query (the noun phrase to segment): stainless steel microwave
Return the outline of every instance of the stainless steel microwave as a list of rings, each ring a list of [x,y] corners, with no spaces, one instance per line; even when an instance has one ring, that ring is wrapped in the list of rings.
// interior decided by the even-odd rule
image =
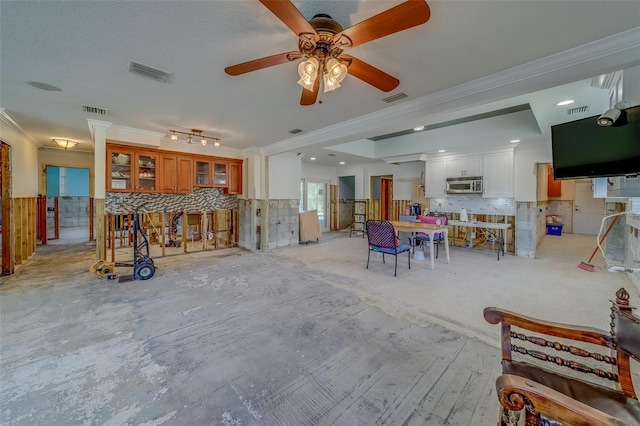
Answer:
[[[483,191],[482,176],[477,177],[448,178],[447,179],[447,183],[446,192],[449,194],[472,193],[482,193]]]

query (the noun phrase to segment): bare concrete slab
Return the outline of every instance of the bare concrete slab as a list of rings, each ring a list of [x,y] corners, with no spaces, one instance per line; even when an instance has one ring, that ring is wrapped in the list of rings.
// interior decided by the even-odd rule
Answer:
[[[494,425],[499,411],[493,383],[499,374],[499,349],[480,340],[433,323],[412,320],[410,315],[392,315],[363,299],[357,290],[358,278],[312,269],[299,260],[276,253],[251,253],[236,249],[222,252],[197,253],[157,260],[158,270],[152,280],[121,283],[101,279],[87,272],[94,253],[89,245],[39,247],[37,258],[0,285],[1,424],[8,425],[58,424],[159,425]],[[119,274],[131,273],[125,268],[118,268]]]

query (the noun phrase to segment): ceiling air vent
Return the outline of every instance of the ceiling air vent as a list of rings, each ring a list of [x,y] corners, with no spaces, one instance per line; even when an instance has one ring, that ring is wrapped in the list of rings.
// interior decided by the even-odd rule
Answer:
[[[170,74],[170,73],[160,70],[138,63],[131,61],[129,68],[129,72],[140,75],[162,82],[166,82]]]
[[[82,108],[84,112],[101,115],[105,115],[107,114],[107,110],[102,108],[84,105],[83,104]]]
[[[289,130],[288,132],[292,134],[297,134],[303,132],[303,130],[299,129],[296,128],[296,129]]]
[[[587,106],[574,107],[574,108],[567,109],[567,115],[572,115],[584,113],[589,111],[589,105],[585,105]]]
[[[399,93],[382,99],[386,102],[388,103],[391,103],[407,97],[409,96],[406,93],[402,92]]]

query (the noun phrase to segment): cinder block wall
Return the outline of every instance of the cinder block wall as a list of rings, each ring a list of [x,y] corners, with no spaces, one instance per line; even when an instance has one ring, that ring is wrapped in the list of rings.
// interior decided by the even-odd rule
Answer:
[[[535,255],[537,240],[536,236],[538,212],[538,207],[536,202],[517,202],[516,222],[515,226],[516,230],[516,256],[532,258],[536,256]]]
[[[271,249],[297,245],[299,241],[299,200],[269,200],[269,216],[268,221],[269,229],[268,248]]]
[[[59,227],[86,227],[89,223],[89,197],[69,196],[58,197],[59,221]],[[49,226],[53,226],[54,215],[54,211],[48,211]],[[47,207],[54,208],[54,197],[47,197]]]

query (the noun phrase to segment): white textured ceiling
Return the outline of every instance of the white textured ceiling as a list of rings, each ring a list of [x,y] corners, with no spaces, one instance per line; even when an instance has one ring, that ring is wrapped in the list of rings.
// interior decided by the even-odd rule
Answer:
[[[225,148],[232,150],[265,147],[273,152],[291,150],[305,153],[305,162],[312,155],[325,155],[321,148],[401,130],[419,123],[425,124],[530,102],[531,115],[515,114],[513,123],[501,118],[440,130],[413,143],[411,149],[397,150],[397,155],[430,150],[434,140],[459,148],[472,143],[480,144],[486,134],[486,144],[505,136],[496,129],[529,132],[536,137],[532,118],[543,132],[554,119],[548,104],[561,94],[547,90],[530,96],[521,85],[475,98],[466,96],[464,108],[452,101],[441,109],[430,108],[437,96],[473,81],[632,29],[640,25],[640,1],[428,1],[432,16],[426,24],[361,45],[346,52],[400,79],[400,87],[387,94],[349,75],[337,91],[321,95],[323,103],[307,107],[299,106],[300,92],[295,62],[232,77],[224,73],[225,66],[297,49],[297,37],[258,1],[0,1],[0,106],[41,146],[51,146],[54,136],[79,141],[82,149],[91,149],[88,119],[107,121],[120,126],[168,134],[168,129],[202,129],[209,135],[220,137]],[[318,13],[328,13],[346,28],[394,6],[402,1],[340,1],[293,1],[307,19]],[[536,81],[537,90],[594,76],[593,72],[606,72],[640,63],[623,56],[617,64],[612,57],[589,68],[563,66],[564,73]],[[131,60],[171,73],[168,83],[161,83],[127,72]],[[411,104],[422,105],[394,120],[365,119],[382,113],[387,118]],[[569,96],[578,97],[577,89],[585,89],[583,97],[603,98],[582,81]],[[46,92],[28,85],[29,80],[61,87],[61,92]],[[107,117],[82,112],[82,104],[108,109]],[[390,105],[381,99],[401,91],[409,97]],[[389,141],[377,145],[378,152],[390,153]],[[338,138],[326,136],[335,125],[342,130]],[[360,123],[350,135],[346,123]],[[299,128],[305,132],[294,137],[287,131]],[[340,155],[319,163],[339,162]],[[342,154],[350,162],[357,158]]]

